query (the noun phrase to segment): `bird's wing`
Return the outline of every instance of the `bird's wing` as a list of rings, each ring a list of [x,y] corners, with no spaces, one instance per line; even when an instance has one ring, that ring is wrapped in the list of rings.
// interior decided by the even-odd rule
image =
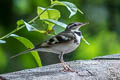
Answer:
[[[64,43],[68,42],[74,39],[75,37],[73,33],[69,32],[64,32],[60,33],[57,35],[49,39],[48,41],[44,42],[43,43],[36,46],[34,47],[36,48],[26,50],[26,51],[18,53],[18,54],[11,57],[10,56],[11,59],[23,54],[33,51],[37,50],[39,48],[43,48],[52,46],[57,44]]]
[[[64,43],[68,42],[74,39],[75,37],[73,33],[69,32],[64,32],[60,33],[57,35],[51,38],[47,41],[42,43],[42,44],[37,45],[35,48],[48,47],[52,46],[57,44]]]

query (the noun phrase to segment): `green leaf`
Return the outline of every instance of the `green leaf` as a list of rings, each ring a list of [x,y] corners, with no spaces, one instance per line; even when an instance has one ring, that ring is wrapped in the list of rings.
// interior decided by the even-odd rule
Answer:
[[[10,36],[18,40],[27,48],[34,48],[34,46],[31,41],[26,38],[22,37],[19,36],[15,34],[11,34]],[[31,51],[32,54],[38,64],[39,67],[42,66],[40,58],[37,51]]]
[[[65,28],[68,26],[66,24],[56,20],[50,19],[42,19],[44,20],[52,23],[62,27]]]
[[[43,30],[39,30],[34,27],[33,26],[29,24],[24,21],[24,23],[28,31],[36,31],[41,33],[45,33],[47,32]]]
[[[40,15],[40,14],[41,13],[47,8],[38,7],[37,10],[37,14],[41,16],[40,17],[40,19],[51,19],[58,20],[56,19],[60,18],[60,12],[58,10],[54,9],[47,9],[44,13]]]
[[[69,18],[70,18],[77,13],[77,7],[73,4],[69,2],[62,1],[62,3],[64,3],[67,8],[70,12],[70,14]]]
[[[2,40],[0,40],[0,43],[6,43],[6,41]]]
[[[82,15],[83,13],[83,12],[77,8],[74,4],[70,2],[63,1],[59,2],[61,1],[52,1],[52,3],[50,4],[56,5],[60,5],[65,6],[70,12],[70,14],[69,18],[70,18],[77,13],[77,9]]]
[[[53,20],[58,20],[60,18],[60,12],[57,10],[56,9],[48,9],[42,14],[41,13],[45,10],[45,8],[39,7],[37,8],[37,14],[40,15],[40,19],[53,19]],[[54,24],[50,23],[47,22],[48,25],[48,30],[52,30],[52,27],[54,26]],[[41,14],[41,15],[40,14]]]
[[[17,27],[21,26],[20,25],[24,24],[24,21],[22,20],[18,20],[17,23]]]
[[[60,5],[65,6],[65,4],[59,1],[51,1],[51,4],[56,5]]]
[[[35,28],[39,30],[46,31],[48,28],[48,24],[44,21],[39,19],[37,20],[32,24],[31,25],[35,27]]]
[[[37,29],[31,25],[25,22],[24,23],[28,31],[37,31]]]

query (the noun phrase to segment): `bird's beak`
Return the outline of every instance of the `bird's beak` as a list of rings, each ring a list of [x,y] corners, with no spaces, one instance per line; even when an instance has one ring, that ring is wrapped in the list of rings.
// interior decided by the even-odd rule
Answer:
[[[85,25],[89,24],[89,22],[85,22],[87,23],[83,23],[78,27],[80,28]]]
[[[82,26],[89,24],[89,22],[85,22],[87,23],[83,23]]]

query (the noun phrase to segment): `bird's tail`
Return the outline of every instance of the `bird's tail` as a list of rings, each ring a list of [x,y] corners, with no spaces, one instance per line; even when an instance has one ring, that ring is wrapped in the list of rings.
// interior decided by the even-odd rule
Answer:
[[[29,49],[25,51],[19,53],[15,55],[10,57],[10,59],[12,59],[23,54],[28,53],[35,50],[34,47],[33,49]]]

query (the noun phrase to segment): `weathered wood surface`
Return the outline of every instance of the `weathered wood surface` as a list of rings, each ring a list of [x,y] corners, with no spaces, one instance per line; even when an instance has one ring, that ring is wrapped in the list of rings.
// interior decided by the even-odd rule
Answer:
[[[110,55],[102,56],[94,58],[94,60],[120,60],[120,54],[112,54],[114,55]]]
[[[115,54],[117,55],[113,55],[114,57],[114,60],[110,59],[111,58],[113,58],[111,54],[111,57],[110,55],[107,57],[108,56],[103,57],[104,59],[102,61],[102,56],[101,58],[99,57],[97,57],[101,59],[94,58],[96,59],[94,60],[80,60],[68,62],[67,63],[71,65],[71,66],[74,70],[78,71],[78,73],[72,72],[63,72],[59,71],[62,70],[62,67],[60,63],[58,64],[51,65],[47,66],[44,66],[40,68],[28,69],[20,71],[4,74],[2,74],[0,75],[1,77],[6,79],[9,80],[120,80],[120,62],[118,58],[119,58],[120,54]],[[107,58],[110,58],[108,60],[104,58]],[[115,59],[116,56],[117,59]],[[93,74],[90,74],[91,73]]]

